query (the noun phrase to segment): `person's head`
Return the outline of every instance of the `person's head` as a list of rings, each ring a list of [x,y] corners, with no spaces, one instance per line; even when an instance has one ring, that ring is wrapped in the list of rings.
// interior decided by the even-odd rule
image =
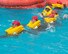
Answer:
[[[38,16],[33,16],[32,19],[33,20],[37,21],[38,20]]]
[[[58,14],[56,10],[54,10],[53,9],[52,14]]]
[[[20,24],[20,22],[16,20],[12,23],[13,28],[14,27],[21,25]]]
[[[62,4],[62,2],[60,1],[56,2],[59,4]]]
[[[50,10],[49,8],[45,8],[45,9],[48,13]]]
[[[45,10],[48,12],[52,9],[51,6],[47,6],[46,5]]]

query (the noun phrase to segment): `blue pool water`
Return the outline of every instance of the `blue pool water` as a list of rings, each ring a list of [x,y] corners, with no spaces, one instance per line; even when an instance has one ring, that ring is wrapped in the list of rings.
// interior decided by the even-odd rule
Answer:
[[[68,54],[68,19],[63,19],[63,15],[66,14],[68,14],[68,8],[62,9],[63,10],[58,10],[59,15],[60,15],[58,20],[57,21],[55,28],[49,30],[45,30],[45,28],[43,28],[39,30],[32,30],[28,29],[25,31],[21,33],[17,36],[13,36],[9,37],[5,36],[5,30],[11,26],[11,24],[14,20],[18,20],[20,21],[23,26],[24,24],[25,29],[26,28],[26,24],[28,24],[28,23],[31,19],[32,16],[36,15],[38,16],[40,20],[42,20],[38,13],[40,13],[43,9],[44,8],[36,9],[10,9],[0,8],[0,54]]]

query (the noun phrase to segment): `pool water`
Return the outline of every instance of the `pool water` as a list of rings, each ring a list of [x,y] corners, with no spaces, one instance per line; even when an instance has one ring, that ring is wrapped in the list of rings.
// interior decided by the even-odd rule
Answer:
[[[35,15],[38,16],[41,21],[42,21],[42,19],[39,15],[38,13],[42,12],[43,8],[31,9],[12,9],[0,8],[0,53],[3,54],[68,54],[68,19],[63,19],[64,14],[68,14],[68,8],[66,8],[61,10],[57,10],[60,16],[59,17],[55,25],[56,25],[53,29],[45,30],[47,28],[45,28],[43,23],[42,22],[43,26],[42,26],[43,28],[36,30],[27,29],[26,23],[27,25],[28,23],[31,19],[31,17]],[[20,21],[23,26],[24,24],[24,26],[26,29],[27,30],[21,33],[17,36],[10,36],[12,37],[5,36],[5,30],[10,27],[12,23],[14,20],[18,20]]]

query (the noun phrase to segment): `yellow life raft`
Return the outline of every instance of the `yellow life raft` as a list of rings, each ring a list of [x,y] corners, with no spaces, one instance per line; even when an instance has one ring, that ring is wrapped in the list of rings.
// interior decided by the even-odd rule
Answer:
[[[51,9],[47,12],[46,10],[43,10],[42,15],[45,16],[49,16],[51,14],[52,10],[53,9],[49,6],[46,6],[46,8]]]
[[[58,19],[56,18],[44,18],[44,21],[47,23],[51,23],[56,21]]]
[[[31,20],[27,25],[28,27],[32,29],[36,29],[37,28],[41,25],[41,21],[39,20],[33,23]]]
[[[4,31],[9,35],[13,35],[18,34],[24,30],[24,27],[21,25],[16,27],[14,28],[15,27],[11,27]]]
[[[55,8],[62,8],[60,9],[64,8],[64,5],[62,4],[52,4],[52,7]]]

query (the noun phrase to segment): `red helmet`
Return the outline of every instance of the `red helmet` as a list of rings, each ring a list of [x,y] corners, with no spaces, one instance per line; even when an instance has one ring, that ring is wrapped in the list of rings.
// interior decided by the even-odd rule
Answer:
[[[55,10],[53,10],[52,13],[54,13],[54,14],[58,12]]]
[[[34,20],[38,20],[38,16],[33,16],[32,19]]]
[[[48,16],[54,18],[55,14],[51,14]]]
[[[61,4],[63,3],[59,1],[56,3]]]
[[[16,25],[19,26],[20,24],[20,22],[16,20],[12,23],[12,25]]]

